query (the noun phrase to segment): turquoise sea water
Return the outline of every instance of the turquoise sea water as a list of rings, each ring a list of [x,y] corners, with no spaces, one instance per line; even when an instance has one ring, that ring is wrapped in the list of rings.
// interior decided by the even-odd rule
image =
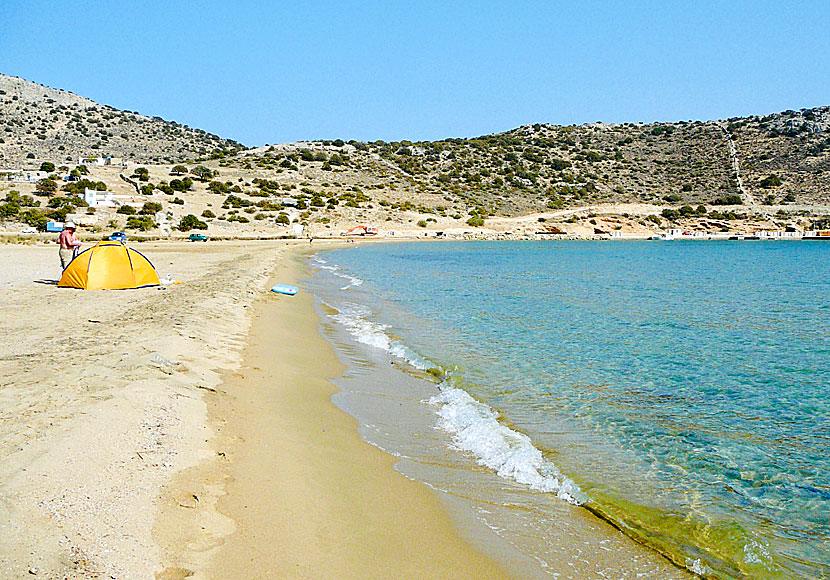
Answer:
[[[434,398],[437,424],[453,437],[454,445],[503,476],[537,491],[582,506],[692,571],[718,578],[830,578],[830,245],[817,242],[462,242],[433,244],[383,244],[329,252],[313,258],[324,300],[338,312],[333,318],[361,342],[425,368],[435,365],[447,372],[442,393]]]

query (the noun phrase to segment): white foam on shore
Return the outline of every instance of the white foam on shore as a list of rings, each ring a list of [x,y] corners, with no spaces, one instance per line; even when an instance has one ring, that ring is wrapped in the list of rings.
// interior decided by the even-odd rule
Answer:
[[[513,430],[500,423],[495,412],[488,406],[476,400],[464,390],[447,386],[437,395],[431,398],[429,402],[439,406],[439,427],[452,435],[454,444],[458,449],[473,454],[480,464],[494,470],[500,477],[513,480],[541,492],[555,494],[557,498],[580,506],[589,499],[577,484],[562,474],[554,464],[544,459],[540,450],[535,447],[528,436]]]
[[[338,308],[328,304],[326,305],[338,312],[329,317],[344,327],[357,342],[379,349],[393,356],[401,359],[417,369],[424,370],[435,366],[407,347],[400,341],[394,339],[385,332],[389,325],[377,323],[368,319],[369,309],[361,305],[352,303],[345,303]]]
[[[495,412],[488,406],[476,400],[465,391],[457,388],[447,387],[428,401],[434,405],[438,405],[439,427],[452,434],[454,446],[460,450],[474,454],[480,464],[494,470],[499,476],[512,480],[541,492],[555,494],[557,498],[576,505],[584,504],[589,498],[575,482],[563,475],[553,463],[544,459],[540,450],[533,445],[529,437],[500,423]],[[339,306],[325,305],[336,311],[330,318],[345,328],[357,342],[379,349],[421,370],[437,367],[432,362],[422,357],[386,332],[389,326],[370,320],[371,309],[359,304],[346,302]],[[330,265],[316,254],[312,259],[316,266],[342,278],[352,278],[336,265]],[[363,280],[359,281],[342,289],[361,284]]]
[[[331,272],[335,276],[348,280],[350,283],[340,289],[342,290],[346,290],[353,287],[360,286],[364,281],[357,277],[351,275],[344,271],[338,265],[329,265],[327,261],[314,254],[311,258],[315,265],[321,269]]]

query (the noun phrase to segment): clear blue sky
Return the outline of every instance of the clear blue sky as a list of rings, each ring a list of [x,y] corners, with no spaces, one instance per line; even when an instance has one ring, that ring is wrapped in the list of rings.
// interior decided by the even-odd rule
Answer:
[[[537,122],[564,123],[708,120],[830,104],[830,1],[799,2],[555,1],[508,2],[448,0],[436,2],[261,1],[236,0],[103,2],[90,1],[2,0],[0,4],[0,71],[57,88],[63,88],[102,103],[176,121],[252,145],[318,138],[413,140],[476,136]]]

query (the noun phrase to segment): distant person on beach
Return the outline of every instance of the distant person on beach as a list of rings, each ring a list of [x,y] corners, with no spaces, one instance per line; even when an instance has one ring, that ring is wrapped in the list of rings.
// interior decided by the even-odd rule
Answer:
[[[58,242],[60,246],[59,255],[62,269],[66,268],[73,258],[77,250],[82,244],[75,236],[76,225],[70,221],[65,224],[62,231],[59,235]]]

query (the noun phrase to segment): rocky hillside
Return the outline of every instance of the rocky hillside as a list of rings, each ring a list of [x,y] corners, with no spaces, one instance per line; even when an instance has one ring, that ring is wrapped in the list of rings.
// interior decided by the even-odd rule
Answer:
[[[609,125],[600,123],[566,127],[541,124],[521,127],[509,132],[469,139],[452,139],[430,142],[344,142],[340,140],[299,143],[250,150],[222,159],[222,165],[255,171],[270,170],[273,175],[292,172],[327,182],[337,181],[325,178],[344,171],[359,172],[374,189],[388,189],[388,201],[447,208],[456,213],[467,211],[484,217],[518,215],[592,204],[641,203],[679,205],[743,205],[748,210],[784,205],[825,205],[830,203],[830,107],[816,109],[716,122],[693,122]]]
[[[293,224],[302,224],[314,233],[337,233],[357,224],[374,225],[391,232],[466,231],[482,227],[499,232],[581,235],[642,234],[661,229],[712,231],[828,227],[830,211],[830,107],[713,122],[590,124],[578,126],[528,125],[501,134],[426,142],[311,141],[250,148],[189,127],[97,104],[76,95],[0,75],[0,168],[42,170],[28,182],[0,181],[0,219],[11,231],[20,223],[43,227],[45,218],[60,220],[68,211],[81,212],[97,229],[122,228],[155,231],[161,227],[151,217],[162,210],[175,228],[187,215],[190,223],[199,218],[212,234],[288,235]],[[116,193],[130,207],[79,209],[71,191],[92,187]],[[78,162],[86,155],[123,157],[128,166],[102,167]]]
[[[171,163],[184,160],[206,158],[238,150],[242,147],[237,143],[197,129],[128,111],[121,111],[94,102],[66,91],[54,89],[18,78],[0,74],[0,168],[33,168],[45,160],[62,163],[75,162],[82,156],[117,157],[138,163]]]

